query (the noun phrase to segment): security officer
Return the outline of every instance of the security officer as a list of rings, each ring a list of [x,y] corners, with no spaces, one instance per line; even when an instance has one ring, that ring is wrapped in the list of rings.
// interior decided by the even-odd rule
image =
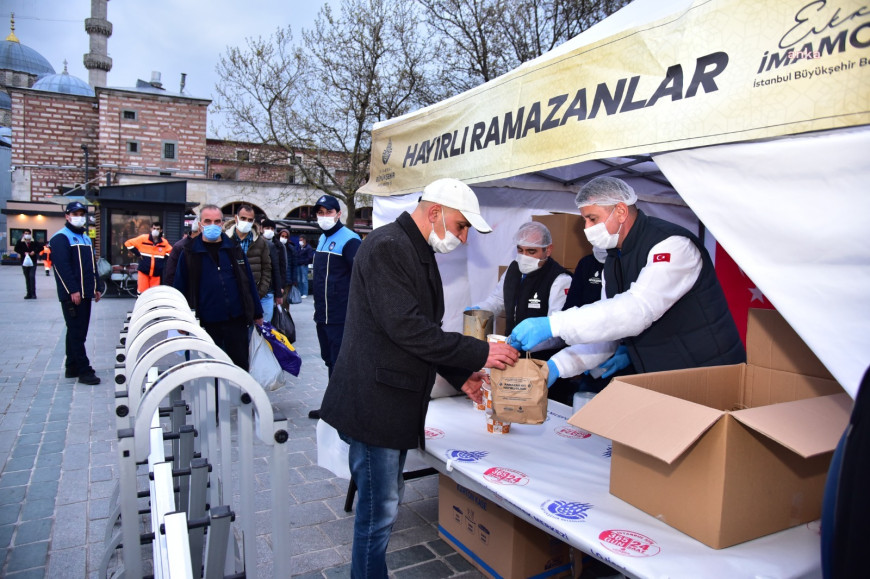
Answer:
[[[315,204],[317,222],[323,233],[320,237],[313,261],[313,277],[312,292],[314,299],[315,310],[314,317],[322,358],[326,365],[330,376],[339,354],[345,322],[353,261],[361,242],[360,236],[343,225],[340,220],[341,211],[338,199],[329,195],[322,195]],[[320,418],[319,409],[309,411],[309,418],[316,419]]]
[[[66,225],[51,238],[50,243],[58,295],[67,329],[66,338],[66,378],[77,377],[79,382],[89,385],[98,385],[101,381],[90,364],[85,348],[91,311],[91,300],[98,302],[105,290],[104,283],[97,274],[96,260],[91,240],[86,231],[87,223],[87,209],[81,202],[72,202],[67,205],[65,213]]]
[[[162,225],[159,221],[151,224],[151,234],[142,234],[125,242],[125,247],[139,258],[137,273],[137,288],[140,295],[148,289],[160,285],[166,257],[172,252],[172,245],[162,237]]]

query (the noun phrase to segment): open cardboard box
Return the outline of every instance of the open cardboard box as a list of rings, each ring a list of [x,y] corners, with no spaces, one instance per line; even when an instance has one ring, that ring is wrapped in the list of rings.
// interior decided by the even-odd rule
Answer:
[[[585,221],[579,214],[565,213],[552,213],[541,215],[534,215],[531,220],[543,223],[549,230],[553,240],[552,258],[565,268],[573,272],[579,260],[592,252],[592,247],[584,233]]]
[[[616,378],[568,422],[613,441],[609,492],[713,548],[723,548],[820,518],[824,485],[832,453],[849,420],[852,400],[780,315],[773,310],[750,310],[747,337],[747,363],[644,374]]]

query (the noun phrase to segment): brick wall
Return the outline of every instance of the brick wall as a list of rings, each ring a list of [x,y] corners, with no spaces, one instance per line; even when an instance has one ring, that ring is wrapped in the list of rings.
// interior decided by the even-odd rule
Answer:
[[[150,173],[169,172],[174,175],[189,176],[204,176],[206,147],[207,106],[209,101],[163,96],[140,95],[135,93],[108,89],[99,91],[99,133],[101,162],[109,169],[125,171],[136,170]],[[175,144],[176,159],[164,159],[164,145],[168,142]],[[136,119],[124,119],[124,110],[135,112]],[[128,152],[129,142],[136,142],[138,152]]]
[[[84,175],[84,163],[83,144],[89,147],[90,178],[96,177],[97,173],[93,171],[99,161],[96,143],[96,132],[98,113],[95,109],[96,98],[11,89],[13,142],[11,162],[13,166],[28,168],[31,172],[31,200],[39,201],[58,193],[58,186],[72,186],[83,181]]]

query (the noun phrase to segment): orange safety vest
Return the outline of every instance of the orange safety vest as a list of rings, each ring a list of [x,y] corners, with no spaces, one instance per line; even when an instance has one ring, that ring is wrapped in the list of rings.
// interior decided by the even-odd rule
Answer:
[[[138,266],[138,271],[150,276],[158,276],[162,274],[164,259],[172,251],[172,245],[162,237],[160,242],[155,244],[150,234],[144,234],[125,241],[125,247],[129,250],[135,249],[139,252],[141,257]]]

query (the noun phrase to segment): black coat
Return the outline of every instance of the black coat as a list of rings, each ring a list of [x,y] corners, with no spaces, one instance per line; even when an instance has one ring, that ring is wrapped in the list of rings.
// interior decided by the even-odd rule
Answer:
[[[395,449],[410,449],[422,445],[425,420],[436,371],[456,387],[460,387],[473,371],[481,369],[488,358],[489,347],[486,342],[454,332],[444,332],[441,327],[444,310],[442,280],[433,252],[409,215],[404,212],[395,222],[376,229],[364,241],[355,257],[342,347],[321,406],[321,418],[341,432],[368,444]]]

